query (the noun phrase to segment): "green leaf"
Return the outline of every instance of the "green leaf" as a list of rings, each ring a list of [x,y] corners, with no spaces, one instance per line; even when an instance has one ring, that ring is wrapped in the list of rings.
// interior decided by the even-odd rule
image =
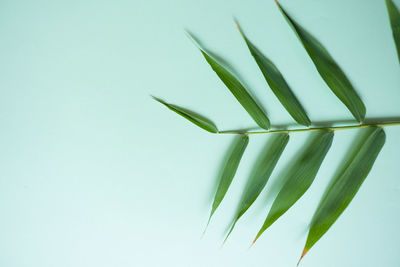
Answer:
[[[392,0],[386,0],[386,3],[389,15],[390,22],[392,30],[393,37],[396,45],[398,58],[400,64],[400,11],[396,7]]]
[[[275,167],[277,163],[289,140],[289,135],[286,133],[282,133],[280,134],[275,134],[261,153],[258,158],[257,162],[256,162],[248,180],[240,202],[234,219],[228,234],[227,235],[224,242],[226,241],[233,229],[236,223],[240,218],[244,214],[257,198],[267,183],[271,174]]]
[[[304,150],[299,155],[288,169],[283,178],[285,182],[274,201],[267,217],[264,223],[252,244],[257,240],[264,231],[270,226],[294,204],[307,190],[311,185],[332,143],[334,135],[333,131],[329,130],[325,130],[315,134]]]
[[[292,19],[278,3],[280,10],[302,43],[315,65],[318,72],[328,86],[339,99],[346,105],[357,121],[362,122],[365,117],[366,109],[364,104],[358,95],[350,82],[344,73],[337,64],[326,49],[322,45],[322,44],[303,28]]]
[[[247,91],[237,78],[220,63],[212,57],[203,49],[197,44],[198,47],[206,60],[221,80],[231,92],[238,101],[253,119],[261,128],[269,130],[270,126],[270,122],[264,111],[260,107]]]
[[[238,24],[236,24],[239,31],[243,37],[250,51],[261,71],[272,91],[295,121],[302,125],[309,126],[311,123],[304,109],[292,91],[282,75],[278,69],[273,63],[273,62],[263,55],[253,43],[247,39],[247,38],[241,30]]]
[[[207,225],[210,222],[211,218],[223,199],[234,177],[238,167],[243,154],[248,144],[249,140],[248,135],[238,135],[234,140],[230,150],[227,155],[227,159],[223,167],[216,192],[214,198],[211,211]]]
[[[207,131],[212,133],[216,133],[219,131],[218,130],[214,123],[208,119],[201,115],[187,109],[177,106],[178,105],[169,104],[162,100],[156,97],[152,96],[155,100],[164,105],[171,110],[185,118],[201,128],[202,128]]]
[[[348,154],[351,155],[346,162],[342,164],[325,193],[313,217],[305,246],[300,260],[310,249],[328,230],[343,212],[357,193],[360,187],[368,175],[377,157],[385,142],[386,136],[382,128],[376,127],[372,127],[368,129],[361,130],[366,134],[358,136],[361,142],[350,149]]]

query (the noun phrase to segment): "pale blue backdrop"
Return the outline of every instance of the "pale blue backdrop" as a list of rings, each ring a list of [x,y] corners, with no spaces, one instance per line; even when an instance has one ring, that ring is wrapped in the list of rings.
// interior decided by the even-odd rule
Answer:
[[[267,111],[274,125],[293,122],[269,89],[233,24],[233,16],[237,19],[248,36],[278,66],[314,121],[352,119],[351,115],[329,90],[317,73],[308,56],[272,1],[160,0],[68,0],[1,0],[0,8],[0,265],[6,267],[79,267],[172,266],[176,267],[231,266],[295,266],[305,241],[307,226],[323,191],[357,131],[339,131],[314,184],[295,206],[267,231],[252,249],[248,247],[263,221],[271,204],[271,189],[285,165],[302,145],[308,134],[294,134],[265,191],[239,223],[224,248],[220,249],[221,241],[253,162],[268,136],[252,137],[234,182],[203,239],[199,239],[209,214],[211,192],[222,156],[232,140],[232,136],[217,136],[205,132],[169,111],[151,99],[150,94],[193,109],[213,119],[220,129],[251,127],[255,124],[220,81],[185,35],[184,30],[193,32],[206,48],[225,59]],[[331,1],[301,0],[282,0],[282,4],[292,16],[323,43],[351,80],[367,106],[367,117],[383,117],[400,116],[400,69],[383,0]],[[400,237],[400,189],[398,152],[400,148],[400,127],[387,128],[387,142],[367,180],[345,213],[303,260],[302,266],[364,266],[400,267],[399,241]]]

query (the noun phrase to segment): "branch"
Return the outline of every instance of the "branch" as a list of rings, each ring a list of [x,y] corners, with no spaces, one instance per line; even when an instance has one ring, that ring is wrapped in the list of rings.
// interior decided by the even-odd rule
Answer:
[[[282,129],[263,131],[248,132],[238,131],[221,131],[216,134],[244,134],[248,135],[253,134],[262,134],[283,133],[304,132],[314,131],[327,130],[329,129],[334,131],[339,130],[353,129],[364,128],[372,126],[382,127],[400,125],[400,121],[394,121],[390,122],[385,122],[369,123],[353,125],[339,126],[314,127],[305,128],[293,129]]]

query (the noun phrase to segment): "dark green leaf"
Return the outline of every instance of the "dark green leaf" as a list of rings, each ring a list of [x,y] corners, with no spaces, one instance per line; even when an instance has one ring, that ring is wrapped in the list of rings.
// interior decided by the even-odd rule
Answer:
[[[264,223],[256,237],[253,243],[259,238],[262,233],[282,215],[305,193],[312,183],[332,143],[334,135],[333,131],[327,130],[315,134],[315,135],[288,169],[283,178],[285,182],[274,201],[267,217]]]
[[[356,119],[357,121],[362,122],[365,117],[366,109],[364,104],[358,95],[350,82],[344,73],[337,64],[326,49],[322,45],[322,44],[303,28],[298,24],[284,11],[282,7],[278,3],[278,6],[291,27],[295,32],[305,48],[315,65],[317,70],[328,86],[333,92],[347,107]]]
[[[343,212],[357,193],[360,187],[370,171],[377,157],[385,142],[386,136],[382,128],[371,126],[372,130],[365,129],[364,132],[367,131],[367,135],[360,135],[359,139],[361,140],[360,144],[351,148],[348,154],[351,155],[345,163],[341,164],[340,168],[324,195],[313,217],[305,247],[301,259],[310,249],[328,230]]]
[[[236,137],[233,143],[232,149],[228,152],[227,159],[224,165],[216,192],[214,198],[211,211],[208,222],[209,222],[214,213],[222,201],[234,177],[238,167],[243,154],[248,144],[249,140],[248,135],[241,135]]]
[[[166,103],[166,102],[158,98],[153,96],[153,100],[154,99],[164,105],[171,110],[175,112],[193,123],[198,126],[209,132],[213,133],[217,133],[219,131],[218,130],[214,123],[208,119],[201,115],[187,109],[171,104]]]
[[[256,46],[251,43],[247,38],[241,30],[237,23],[236,24],[246,43],[251,53],[259,67],[262,73],[273,92],[288,112],[298,123],[302,125],[309,126],[311,122],[306,113],[304,109],[296,97],[291,90],[289,86],[280,72],[276,66],[265,56],[260,52]]]
[[[229,235],[232,231],[236,223],[239,219],[247,210],[253,203],[257,198],[267,183],[271,174],[275,167],[289,140],[289,134],[283,133],[274,135],[265,148],[261,153],[258,158],[257,162],[255,164],[249,179],[247,183],[240,202],[233,222],[230,230],[225,240],[227,239]]]
[[[386,0],[386,3],[389,15],[390,22],[392,30],[393,37],[396,45],[398,58],[400,64],[400,11],[396,7],[392,0]]]
[[[204,57],[211,67],[234,96],[243,107],[253,119],[261,128],[266,129],[270,129],[270,122],[264,111],[260,107],[247,91],[237,78],[220,63],[215,59],[209,55],[208,55],[206,51],[199,46],[198,46],[200,50]]]

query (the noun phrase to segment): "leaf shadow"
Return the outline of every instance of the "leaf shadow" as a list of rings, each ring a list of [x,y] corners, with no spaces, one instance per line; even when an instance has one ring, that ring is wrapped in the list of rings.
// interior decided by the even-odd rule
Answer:
[[[338,120],[332,120],[316,121],[312,122],[311,126],[322,127],[330,127],[340,125],[347,125],[352,122],[355,126],[359,124],[355,119],[340,119]],[[390,116],[386,117],[373,117],[364,119],[364,124],[374,124],[374,123],[378,124],[384,122],[396,122],[400,121],[400,116]],[[291,123],[276,124],[272,124],[271,127],[272,130],[287,130],[293,128],[302,127],[301,125],[295,122],[289,122]],[[230,130],[219,131],[225,133],[233,132],[244,133],[247,131],[255,130],[259,130],[259,127],[254,127],[250,128]]]
[[[364,123],[378,123],[383,121],[386,122],[398,122],[400,120],[400,116],[387,116],[385,117],[376,117],[366,118],[364,121]]]
[[[262,128],[255,126],[254,127],[240,128],[241,129],[230,130],[218,131],[221,133],[246,133],[253,130],[259,130]]]
[[[354,119],[341,119],[339,120],[332,120],[318,121],[312,122],[312,125],[320,127],[328,127],[336,125],[352,123],[356,124],[360,123]],[[372,124],[376,123],[378,124],[384,122],[397,122],[400,120],[400,116],[387,116],[385,117],[375,117],[365,118],[363,124]],[[294,122],[293,124],[275,125],[275,127],[279,126],[283,127],[296,125]]]

